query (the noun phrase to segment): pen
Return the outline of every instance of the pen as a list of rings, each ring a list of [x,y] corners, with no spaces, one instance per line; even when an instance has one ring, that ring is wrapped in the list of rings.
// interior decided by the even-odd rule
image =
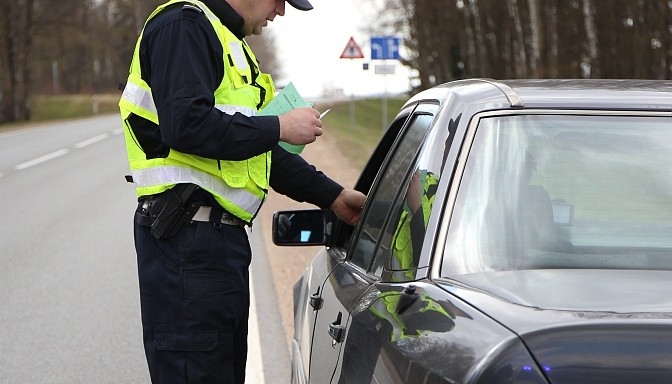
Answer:
[[[327,110],[320,114],[319,120],[320,119],[321,119],[332,109],[327,109]]]

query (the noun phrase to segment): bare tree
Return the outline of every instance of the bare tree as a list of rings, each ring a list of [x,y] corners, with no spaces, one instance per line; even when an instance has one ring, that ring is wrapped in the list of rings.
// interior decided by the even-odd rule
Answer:
[[[542,41],[541,36],[542,31],[541,30],[539,9],[538,0],[528,0],[528,4],[530,20],[529,24],[531,32],[531,46],[529,58],[530,75],[536,78],[540,77],[538,65],[540,58],[540,54],[542,49],[541,45]]]
[[[545,10],[544,15],[546,22],[546,26],[544,29],[544,35],[545,46],[548,47],[545,54],[540,52],[542,56],[543,68],[539,76],[553,78],[558,77],[559,71],[558,65],[559,55],[559,43],[558,26],[559,22],[558,17],[558,9],[557,2],[549,1],[544,8]]]
[[[514,63],[515,63],[513,76],[518,77],[526,77],[527,69],[527,63],[525,37],[523,29],[523,21],[519,12],[517,0],[507,0],[509,15],[512,20],[515,33],[513,41]]]
[[[265,31],[262,35],[256,36],[250,36],[245,39],[251,48],[260,64],[261,70],[270,74],[275,79],[280,78],[282,74],[282,70],[279,59],[277,55],[278,51],[276,48],[276,36],[270,31]]]
[[[383,6],[369,30],[371,34],[402,35],[405,53],[400,62],[412,69],[412,84],[419,90],[444,82],[465,77],[488,77],[643,78],[668,79],[672,77],[672,7],[669,0],[543,0],[367,0]],[[59,0],[56,8],[52,0],[0,0],[0,122],[30,118],[30,94],[110,92],[126,79],[136,39],[148,15],[165,0]],[[273,35],[266,34],[260,38],[246,39],[257,55],[263,70],[277,77],[283,74]]]
[[[597,66],[598,44],[594,19],[594,12],[591,0],[583,0],[582,4],[582,8],[585,32],[587,49],[587,57],[581,61],[584,70],[583,77],[595,77],[599,78],[599,67]]]
[[[33,10],[34,0],[5,0],[0,5],[0,21],[2,25],[2,62],[1,66],[3,73],[1,88],[2,104],[0,110],[0,122],[9,121],[27,120],[30,116],[29,97],[30,65],[29,53],[32,42]]]

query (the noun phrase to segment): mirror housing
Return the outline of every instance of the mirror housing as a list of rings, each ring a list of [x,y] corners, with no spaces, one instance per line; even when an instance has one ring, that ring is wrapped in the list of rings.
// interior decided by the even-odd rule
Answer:
[[[311,210],[301,210],[279,211],[275,212],[273,216],[272,229],[272,237],[273,243],[279,246],[309,246],[330,245],[335,218],[334,214],[328,210],[315,209]]]

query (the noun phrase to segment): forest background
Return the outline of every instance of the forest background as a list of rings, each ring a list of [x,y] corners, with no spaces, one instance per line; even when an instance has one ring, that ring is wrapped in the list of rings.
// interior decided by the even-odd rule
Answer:
[[[609,78],[672,79],[672,0],[360,0],[374,3],[382,8],[375,23],[364,28],[372,35],[399,35],[403,37],[404,54],[401,63],[411,69],[410,83],[414,92],[451,80],[474,77],[505,78]],[[126,79],[135,42],[146,18],[161,0],[0,0],[0,123],[30,120],[33,98],[42,95],[114,93]],[[273,33],[247,39],[262,64],[262,69],[276,77],[282,70],[282,64],[277,55]]]

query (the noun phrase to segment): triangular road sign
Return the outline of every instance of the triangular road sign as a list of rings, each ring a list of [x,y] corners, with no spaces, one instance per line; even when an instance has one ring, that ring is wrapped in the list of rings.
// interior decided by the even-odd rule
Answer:
[[[345,59],[355,59],[364,58],[362,51],[358,44],[355,41],[353,37],[351,37],[346,46],[340,57],[340,58]]]

